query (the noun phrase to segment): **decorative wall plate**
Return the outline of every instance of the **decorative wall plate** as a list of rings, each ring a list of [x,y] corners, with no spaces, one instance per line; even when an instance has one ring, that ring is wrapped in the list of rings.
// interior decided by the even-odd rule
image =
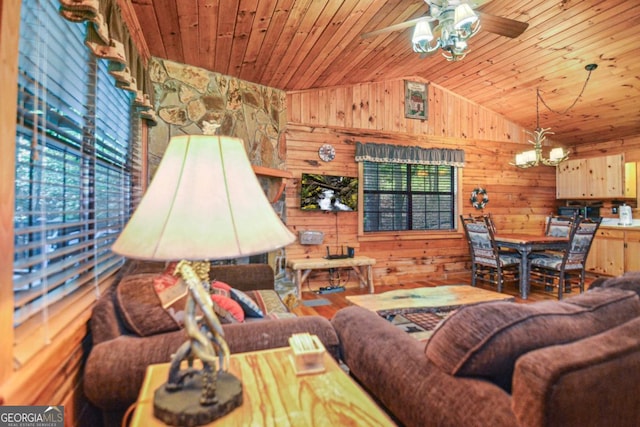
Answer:
[[[330,144],[325,144],[320,147],[320,148],[318,152],[320,159],[326,162],[332,161],[335,157],[335,151],[334,147]]]

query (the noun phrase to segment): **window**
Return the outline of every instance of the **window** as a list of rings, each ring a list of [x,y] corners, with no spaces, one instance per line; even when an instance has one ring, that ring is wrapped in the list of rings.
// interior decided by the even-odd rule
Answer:
[[[362,185],[362,232],[413,231],[448,231],[457,229],[458,193],[457,188],[458,178],[464,165],[464,150],[457,150],[356,142],[355,160],[360,163],[360,178]]]
[[[60,17],[57,2],[26,0],[22,2],[20,30],[14,233],[14,318],[15,338],[14,355],[18,367],[64,327],[64,323],[49,321],[56,316],[71,316],[68,307],[78,308],[77,301],[84,295],[95,297],[94,287],[104,278],[112,274],[122,263],[122,257],[113,254],[110,248],[132,212],[133,195],[132,182],[140,169],[136,128],[140,122],[133,120],[132,93],[117,88],[108,72],[108,63],[95,57],[84,45],[86,25],[69,22]]]
[[[365,232],[419,230],[450,230],[455,228],[456,196],[456,168],[452,166],[397,163],[380,163],[364,161],[363,178],[363,228]]]

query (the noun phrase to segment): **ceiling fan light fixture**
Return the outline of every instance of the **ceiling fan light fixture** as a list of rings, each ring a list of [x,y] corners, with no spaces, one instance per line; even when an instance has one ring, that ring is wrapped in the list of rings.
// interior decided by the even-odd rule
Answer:
[[[460,29],[466,27],[471,27],[474,23],[478,21],[478,17],[473,11],[469,4],[465,3],[462,3],[455,8],[454,27],[456,29]]]
[[[423,20],[418,22],[415,26],[412,41],[414,45],[422,43],[427,43],[431,42],[434,38],[431,28],[429,24],[426,20]]]

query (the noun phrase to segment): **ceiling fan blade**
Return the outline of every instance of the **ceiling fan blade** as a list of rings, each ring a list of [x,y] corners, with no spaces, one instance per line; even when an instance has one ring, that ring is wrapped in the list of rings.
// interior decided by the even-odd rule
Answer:
[[[490,14],[484,13],[480,11],[475,11],[475,13],[479,15],[481,27],[485,30],[496,34],[512,38],[518,37],[520,35],[526,30],[529,25],[530,24],[510,19]]]
[[[423,20],[427,20],[431,21],[434,19],[428,16],[424,16],[422,17],[413,19],[396,24],[370,32],[362,34],[361,35],[362,38],[368,38],[391,32],[402,30],[416,25],[419,21]]]

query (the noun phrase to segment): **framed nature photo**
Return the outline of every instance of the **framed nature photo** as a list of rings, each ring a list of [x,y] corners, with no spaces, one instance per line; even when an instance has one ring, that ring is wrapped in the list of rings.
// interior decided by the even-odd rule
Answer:
[[[417,82],[405,81],[405,117],[408,118],[427,120],[427,84]]]

